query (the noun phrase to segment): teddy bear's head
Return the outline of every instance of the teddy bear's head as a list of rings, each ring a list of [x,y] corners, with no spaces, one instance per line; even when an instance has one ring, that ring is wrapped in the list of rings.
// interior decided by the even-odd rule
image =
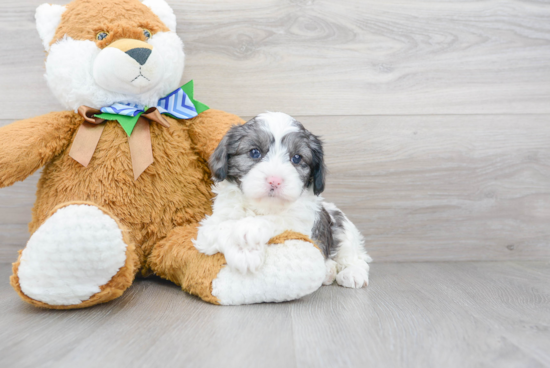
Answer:
[[[61,103],[70,109],[75,110],[81,105],[86,105],[97,109],[117,103],[127,103],[154,106],[158,100],[179,87],[184,67],[183,43],[175,32],[176,20],[173,12],[165,0],[75,0],[65,6],[44,4],[38,7],[36,13],[37,28],[47,53],[45,77],[51,90]]]

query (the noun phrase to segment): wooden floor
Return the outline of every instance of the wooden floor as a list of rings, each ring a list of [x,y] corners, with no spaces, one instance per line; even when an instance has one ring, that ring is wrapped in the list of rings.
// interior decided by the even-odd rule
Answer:
[[[180,291],[175,285],[156,279],[139,280],[119,300],[89,309],[76,311],[54,311],[37,309],[22,302],[6,281],[10,273],[9,264],[0,265],[0,367],[240,367],[477,367],[550,367],[550,262],[518,262],[390,263],[373,264],[371,284],[367,289],[352,290],[334,286],[324,287],[308,297],[290,303],[227,307],[209,305]]]
[[[291,303],[230,307],[210,306],[180,291],[176,286],[158,279],[139,280],[120,300],[84,311],[41,311],[23,303],[8,284],[9,264],[26,243],[39,173],[0,192],[0,368],[9,367],[333,367],[550,367],[550,7],[547,1],[513,0],[460,1],[456,0],[261,0],[167,0],[175,12],[187,55],[183,83],[194,78],[197,98],[212,107],[248,117],[267,110],[291,113],[313,132],[324,137],[329,171],[325,199],[336,202],[365,235],[369,252],[377,263],[372,264],[371,287],[359,291],[327,286],[308,297]],[[0,57],[0,125],[62,109],[49,90],[44,79],[44,52],[34,24],[34,11],[44,0],[1,0],[0,5],[0,29],[3,35]],[[51,0],[62,5],[70,0]]]

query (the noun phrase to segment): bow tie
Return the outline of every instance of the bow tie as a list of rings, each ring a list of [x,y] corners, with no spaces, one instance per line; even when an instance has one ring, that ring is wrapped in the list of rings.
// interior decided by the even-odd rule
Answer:
[[[152,147],[149,126],[151,120],[165,127],[171,126],[162,114],[178,119],[190,119],[209,109],[206,105],[194,99],[194,85],[191,81],[164,97],[160,99],[155,107],[150,107],[134,104],[117,103],[99,110],[86,106],[80,106],[78,112],[85,120],[79,129],[74,139],[69,155],[85,167],[89,164],[105,126],[104,121],[118,121],[128,136],[134,179],[136,180],[147,167],[153,163]]]

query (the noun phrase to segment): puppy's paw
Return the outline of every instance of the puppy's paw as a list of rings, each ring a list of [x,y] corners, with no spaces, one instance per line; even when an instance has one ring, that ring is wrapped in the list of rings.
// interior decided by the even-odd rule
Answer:
[[[364,287],[368,285],[368,269],[358,266],[353,265],[345,268],[337,274],[336,279],[337,283],[342,286],[352,288],[359,288]]]
[[[242,221],[235,226],[233,236],[228,245],[224,249],[224,253],[228,266],[237,270],[243,273],[250,271],[255,272],[262,266],[265,260],[266,247],[267,243],[271,237],[269,231],[265,226],[265,222],[250,218]]]
[[[337,272],[337,268],[338,264],[333,260],[331,259],[327,259],[325,263],[326,271],[325,280],[323,281],[323,285],[331,285],[334,281],[336,278]]]
[[[237,246],[226,249],[224,254],[228,267],[237,270],[242,273],[251,272],[256,272],[263,264],[265,260],[266,246],[264,245],[259,245],[256,247],[243,248]]]

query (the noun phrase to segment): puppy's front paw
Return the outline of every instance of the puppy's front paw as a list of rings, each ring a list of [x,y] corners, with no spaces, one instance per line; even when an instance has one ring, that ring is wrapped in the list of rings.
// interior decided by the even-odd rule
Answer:
[[[337,268],[338,264],[333,260],[328,258],[325,262],[325,266],[326,270],[325,279],[323,283],[325,285],[331,285],[334,281],[336,277],[337,273]]]
[[[252,272],[256,272],[263,264],[265,260],[265,245],[254,248],[246,248],[234,247],[227,249],[224,253],[227,264],[229,267],[237,270],[242,273],[246,273],[248,271]]]
[[[244,221],[238,224],[234,230],[234,236],[230,244],[224,248],[224,253],[228,266],[243,273],[248,271],[255,272],[262,266],[265,260],[266,245],[270,238],[269,232],[260,224],[255,221]]]
[[[336,279],[337,283],[342,286],[352,288],[359,288],[364,287],[368,285],[368,269],[358,266],[349,266],[344,269],[337,274]]]

